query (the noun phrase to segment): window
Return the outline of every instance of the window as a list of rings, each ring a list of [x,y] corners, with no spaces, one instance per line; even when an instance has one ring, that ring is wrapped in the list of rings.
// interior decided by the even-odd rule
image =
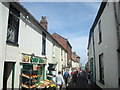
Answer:
[[[42,36],[42,55],[46,55],[46,35],[43,31]]]
[[[17,9],[10,5],[10,9],[8,23],[7,36],[7,41],[6,42],[14,44],[17,44],[18,43],[18,39],[19,27],[19,21],[20,13]]]
[[[99,34],[99,45],[102,41],[102,36],[101,23],[101,19],[98,24]]]
[[[63,61],[63,49],[61,49],[61,61]]]
[[[53,44],[53,58],[55,58],[55,44]]]
[[[100,54],[99,57],[99,67],[100,71],[99,69],[100,73],[100,81],[103,85],[104,83],[104,63],[103,58],[103,54]]]

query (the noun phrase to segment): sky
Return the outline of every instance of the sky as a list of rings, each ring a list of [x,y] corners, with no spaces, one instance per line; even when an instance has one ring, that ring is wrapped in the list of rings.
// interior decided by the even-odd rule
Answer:
[[[77,55],[81,57],[80,61],[84,67],[88,59],[87,54],[87,49],[89,33],[91,27],[98,11],[100,4],[100,2],[21,2],[21,3],[38,21],[40,21],[42,16],[46,16],[46,18],[48,22],[48,32],[51,34],[55,32],[68,40],[72,46],[72,51],[74,51],[78,54]]]

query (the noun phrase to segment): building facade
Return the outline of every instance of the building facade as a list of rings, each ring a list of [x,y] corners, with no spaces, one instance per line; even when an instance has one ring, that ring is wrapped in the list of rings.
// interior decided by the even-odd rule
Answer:
[[[76,69],[80,69],[80,57],[75,53],[77,52],[72,52],[72,68]]]
[[[31,60],[29,57],[37,57],[33,59],[35,60],[33,61],[37,61],[39,58],[44,60],[45,61],[47,62],[43,63],[42,63],[44,67],[44,73],[42,77],[44,77],[41,79],[46,79],[47,77],[47,72],[49,75],[49,69],[47,69],[51,66],[48,64],[54,64],[56,65],[55,69],[61,67],[62,63],[58,63],[62,60],[60,59],[63,58],[63,62],[65,60],[67,60],[67,53],[65,49],[50,35],[46,29],[46,26],[44,29],[40,24],[22,5],[16,2],[11,3],[9,2],[0,2],[0,14],[1,18],[0,25],[1,25],[0,30],[1,33],[0,34],[0,58],[1,71],[0,76],[0,89],[5,88],[3,89],[9,88],[13,88],[11,89],[18,88],[19,88],[20,84],[21,67],[22,67],[20,63],[22,62],[22,64],[24,60],[27,62]],[[66,56],[63,57],[61,57],[61,48]],[[57,71],[55,71],[51,72],[55,75],[56,75]],[[24,58],[23,60],[23,56],[25,56]],[[62,70],[61,68],[58,70]]]
[[[64,47],[65,50],[66,48],[67,54],[67,67],[71,67],[71,59],[72,51],[72,47],[69,42],[68,40],[61,36],[56,33],[53,33],[52,35],[60,44],[60,45]]]
[[[102,2],[97,15],[94,22],[92,27],[90,31],[89,39],[88,48],[89,55],[88,56],[90,61],[93,60],[93,64],[95,75],[95,80],[97,84],[98,85],[103,88],[120,88],[120,29],[119,25],[120,21],[120,11],[119,13],[120,7],[120,2]]]

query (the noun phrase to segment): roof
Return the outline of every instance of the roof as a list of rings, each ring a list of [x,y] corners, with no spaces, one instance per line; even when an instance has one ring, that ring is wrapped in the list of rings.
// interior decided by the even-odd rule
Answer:
[[[56,34],[57,35],[67,41],[67,42],[70,47],[71,49],[72,47],[70,43],[69,43],[68,39],[67,39],[56,33],[51,34],[53,35]],[[54,37],[53,36],[53,38],[54,38]]]
[[[87,47],[89,50],[89,46],[91,39],[92,32],[94,32],[94,28],[95,28],[103,12],[105,8],[107,3],[107,0],[106,1],[106,2],[104,1],[102,2],[98,11],[97,15],[91,28],[89,34],[88,47]]]
[[[42,31],[46,34],[50,36],[51,39],[52,37],[52,41],[53,40],[58,44],[66,51],[63,46],[60,45],[57,40],[53,38],[51,34],[40,25],[40,21],[39,23],[30,12],[27,12],[29,11],[25,8],[24,7],[24,6],[19,3],[21,2],[11,2],[12,5],[15,6],[15,8],[17,8],[21,13],[27,16],[29,16],[31,21],[34,21],[35,25],[39,26],[39,29],[40,27]],[[16,6],[17,6],[18,7],[16,7]]]

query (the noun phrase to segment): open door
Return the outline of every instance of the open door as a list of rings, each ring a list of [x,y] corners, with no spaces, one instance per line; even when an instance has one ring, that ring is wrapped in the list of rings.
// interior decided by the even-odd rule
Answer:
[[[14,90],[14,74],[15,68],[14,70],[15,66],[15,62],[4,62],[4,67],[3,80],[3,90],[7,90],[9,88],[13,90]]]

